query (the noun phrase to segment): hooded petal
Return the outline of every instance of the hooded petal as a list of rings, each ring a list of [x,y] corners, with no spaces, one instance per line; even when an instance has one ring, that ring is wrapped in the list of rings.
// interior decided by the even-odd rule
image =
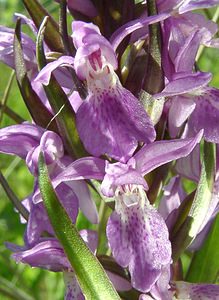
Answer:
[[[148,292],[158,279],[161,273],[162,266],[169,264],[171,260],[171,246],[168,237],[168,231],[164,221],[155,209],[147,201],[146,196],[143,191],[140,195],[134,195],[128,200],[129,195],[118,197],[116,201],[116,209],[109,218],[107,226],[107,237],[114,257],[119,264],[123,267],[129,267],[131,278],[132,286],[137,289],[143,292]],[[133,203],[129,205],[125,204],[130,200]],[[133,197],[136,197],[136,202],[133,202]]]
[[[161,141],[155,142],[145,146],[139,151],[134,155],[136,162],[136,168],[144,175],[148,173],[158,167],[173,160],[175,160],[188,155],[200,141],[202,137],[204,131],[200,131],[194,138],[179,139],[177,140]]]
[[[132,155],[136,148],[138,141],[149,143],[155,139],[155,131],[151,121],[150,120],[143,107],[133,95],[127,90],[117,85],[113,90],[102,90],[99,94],[93,95],[86,99],[78,109],[76,117],[78,132],[88,152],[95,156],[99,156],[102,154],[106,154],[120,161],[125,161]]]
[[[135,160],[131,158],[128,164],[123,164],[119,162],[117,163],[111,164],[107,162],[106,163],[106,167],[105,169],[106,175],[105,175],[101,185],[101,190],[105,196],[109,197],[113,197],[118,186],[132,184],[144,186],[145,189],[148,189],[147,183],[140,173],[135,168]]]

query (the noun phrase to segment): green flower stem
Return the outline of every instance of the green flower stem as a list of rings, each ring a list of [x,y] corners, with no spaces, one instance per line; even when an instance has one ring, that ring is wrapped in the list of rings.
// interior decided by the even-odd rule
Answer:
[[[47,168],[44,161],[43,155],[41,153],[39,164],[39,185],[43,200],[51,223],[55,233],[60,242],[71,265],[76,274],[80,286],[87,300],[118,300],[120,298],[106,274],[102,266],[94,255],[89,249],[83,240],[63,207],[59,201],[50,181]]]
[[[11,189],[3,175],[0,170],[0,183],[2,186],[9,199],[13,204],[14,206],[24,218],[24,219],[28,220],[29,214],[29,212],[27,210],[19,200]]]
[[[144,82],[144,86],[143,89],[147,92],[152,95],[161,91],[164,87],[164,78],[163,71],[161,65],[161,38],[160,23],[155,23],[157,24],[153,24],[149,25],[149,38],[148,57],[147,70]],[[157,15],[156,1],[154,0],[147,0],[148,16]]]

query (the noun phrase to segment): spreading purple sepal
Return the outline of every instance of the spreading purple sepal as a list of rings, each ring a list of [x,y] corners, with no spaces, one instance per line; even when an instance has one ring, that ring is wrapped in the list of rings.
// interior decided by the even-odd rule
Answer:
[[[166,141],[158,141],[142,147],[142,149],[135,154],[134,157],[136,161],[136,168],[144,175],[148,173],[158,167],[173,160],[175,160],[187,156],[201,140],[203,134],[203,130],[202,130],[192,138],[178,139]]]
[[[21,262],[29,265],[32,267],[37,267],[50,270],[54,272],[72,271],[71,266],[67,258],[64,253],[64,251],[57,239],[53,238],[47,238],[41,238],[35,245],[31,246],[27,245],[22,247],[9,243],[6,243],[7,248],[15,252],[12,256],[17,262]],[[79,232],[81,236],[92,252],[96,251],[97,243],[97,232],[90,230],[83,230]]]
[[[207,85],[210,81],[212,77],[211,73],[197,72],[196,73],[180,72],[181,73],[177,73],[173,76],[173,80],[167,84],[163,91],[161,93],[153,95],[154,98],[166,97],[170,97],[184,94],[191,93],[195,92],[199,90],[201,93],[201,89]]]
[[[110,39],[113,49],[116,51],[117,48],[124,38],[135,31],[151,24],[152,24],[163,21],[164,20],[171,16],[170,12],[165,12],[158,15],[157,15],[146,17],[144,16],[135,20],[129,22],[123,25],[118,29],[114,32]]]
[[[63,168],[63,170],[58,174],[52,178],[52,183],[54,188],[56,188],[59,184],[64,183],[68,183],[75,180],[92,179],[103,180],[105,172],[105,163],[106,163],[103,159],[92,157],[85,157],[80,159],[79,159],[68,165]],[[39,198],[39,190],[35,193],[34,198],[35,198],[34,202],[36,203],[40,201]]]
[[[73,68],[74,64],[74,58],[70,56],[61,56],[60,58],[54,61],[49,63],[42,69],[34,80],[35,82],[39,82],[45,85],[48,85],[51,77],[52,72],[59,67],[63,67],[65,66]]]
[[[63,250],[60,245],[58,241],[54,238],[42,238],[36,245],[31,248],[23,247],[22,251],[15,252],[12,256],[16,262],[20,262],[28,264],[32,267],[37,267],[53,271],[58,272],[71,269],[71,266],[66,257]],[[8,242],[6,245],[9,249],[14,250]]]
[[[162,266],[170,265],[171,259],[171,245],[168,236],[168,230],[164,221],[155,208],[150,205],[145,193],[141,187],[131,186],[125,186],[118,189],[116,193],[116,206],[115,210],[109,218],[107,226],[107,237],[115,259],[123,267],[129,267],[131,278],[132,286],[143,292],[148,292],[158,279],[161,273]]]

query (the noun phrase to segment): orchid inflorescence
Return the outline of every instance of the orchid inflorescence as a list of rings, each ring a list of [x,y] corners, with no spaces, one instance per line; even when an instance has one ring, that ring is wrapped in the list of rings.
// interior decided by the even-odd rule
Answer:
[[[186,252],[196,253],[191,260],[190,275],[193,271],[192,266],[204,247],[214,225],[219,208],[218,167],[217,145],[219,141],[219,90],[209,85],[212,75],[199,69],[197,64],[202,47],[219,48],[219,39],[215,36],[218,30],[217,22],[208,19],[200,12],[212,7],[218,15],[218,0],[189,0],[105,1],[93,0],[73,1],[59,1],[60,17],[59,26],[38,1],[33,0],[22,1],[31,18],[15,13],[16,29],[0,26],[0,60],[15,70],[19,89],[32,119],[0,129],[0,152],[18,156],[23,159],[34,178],[34,184],[31,195],[15,205],[22,221],[26,223],[23,246],[6,243],[15,261],[56,272],[63,272],[66,288],[65,299],[106,299],[161,299],[219,299],[219,288],[216,276],[212,282],[203,283],[197,281],[190,283],[181,266],[182,255]],[[78,232],[76,224],[79,212],[93,224],[97,224],[97,230],[84,229]],[[24,23],[32,30],[32,38],[20,31]],[[187,191],[186,183],[191,180],[195,187],[193,191]],[[72,20],[72,36],[68,34],[67,21]]]

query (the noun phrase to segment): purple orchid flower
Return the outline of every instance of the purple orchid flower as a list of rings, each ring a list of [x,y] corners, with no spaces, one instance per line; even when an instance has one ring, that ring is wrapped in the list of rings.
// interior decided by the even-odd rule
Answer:
[[[138,289],[143,292],[148,292],[153,286],[159,278],[164,268],[169,266],[171,262],[171,247],[168,236],[168,230],[162,217],[157,211],[149,202],[146,195],[147,185],[144,178],[145,174],[166,163],[171,161],[188,155],[199,142],[202,136],[202,131],[196,137],[182,140],[162,141],[156,142],[146,145],[131,158],[126,164],[119,162],[111,164],[100,159],[92,157],[80,159],[74,162],[53,180],[54,187],[58,186],[61,182],[67,183],[76,180],[92,178],[102,180],[101,189],[104,195],[108,197],[115,197],[115,210],[108,220],[107,231],[108,240],[114,256],[117,262],[123,267],[129,267],[133,287]]]
[[[180,19],[185,17],[185,13],[198,9],[211,7],[219,4],[218,0],[214,0],[206,1],[199,0],[195,1],[191,0],[186,1],[182,0],[159,0],[157,2],[158,14],[154,16],[146,16],[144,15],[137,19],[131,21],[125,24],[116,30],[111,37],[110,40],[115,51],[118,47],[125,37],[140,29],[144,28],[151,24],[164,21],[170,18],[175,16],[176,18]],[[209,47],[212,43],[212,47],[215,43],[209,41],[208,42]],[[216,39],[216,45],[218,45],[218,39]],[[197,14],[194,16],[194,20],[196,18]],[[143,32],[142,36],[144,37],[145,33]],[[214,22],[209,21],[210,24]],[[192,15],[188,15],[188,18]],[[192,18],[193,19],[193,15]]]
[[[38,73],[38,68],[36,56],[36,45],[33,39],[23,33],[21,35],[21,42],[23,50],[23,53],[25,64],[31,84],[32,88],[36,92],[40,99],[47,108],[51,111],[51,108],[48,102],[48,100],[41,83],[34,80]],[[0,25],[0,61],[7,65],[13,69],[15,69],[14,60],[14,47],[13,45],[15,32],[14,29],[8,28]],[[69,73],[64,69],[56,70],[54,74],[58,81],[67,94],[72,88],[73,83]],[[15,14],[15,19],[20,18],[23,24],[27,24],[33,33],[36,38],[37,35],[37,29],[33,21],[25,16],[21,14]],[[50,49],[44,44],[46,58],[51,56]]]
[[[152,142],[155,138],[155,131],[152,123],[141,104],[127,89],[123,88],[114,70],[117,68],[117,59],[111,45],[100,33],[99,28],[91,23],[90,24],[79,21],[75,21],[72,25],[73,31],[73,41],[77,50],[73,63],[72,58],[60,58],[60,63],[61,64],[65,63],[73,65],[79,78],[87,81],[88,95],[77,110],[76,119],[78,132],[83,143],[88,152],[95,156],[99,156],[102,154],[106,154],[120,161],[127,161],[136,149],[139,141],[146,143]],[[55,64],[48,65],[41,71],[36,79],[42,83],[47,84],[52,70],[59,65],[56,61]]]
[[[35,176],[38,174],[38,158],[41,151],[44,153],[46,163],[48,167],[49,173],[52,181],[73,161],[69,156],[65,155],[61,138],[55,133],[44,129],[35,125],[25,123],[20,125],[15,125],[0,129],[0,152],[8,154],[17,155],[26,161],[26,163],[31,173]],[[90,195],[90,193],[86,184],[83,180],[79,180],[76,184],[72,183],[70,187],[63,183],[56,189],[60,200],[68,212],[73,222],[75,222],[78,212],[78,208],[80,207],[87,218],[93,223],[97,223],[98,219],[96,207]],[[30,216],[27,228],[27,239],[30,244],[34,243],[44,230],[50,232],[52,230],[47,217],[44,206],[40,203],[34,204],[33,202],[35,192],[24,203],[27,208],[30,212]],[[48,222],[42,222],[41,226],[36,226],[40,221],[40,217]],[[36,180],[34,190],[38,192],[38,184]],[[42,202],[40,194],[38,202]]]
[[[219,131],[218,124],[219,112],[218,108],[219,94],[219,90],[207,86],[211,78],[211,74],[199,72],[193,73],[188,69],[185,69],[187,64],[185,56],[182,54],[178,64],[182,65],[185,61],[184,71],[180,68],[172,77],[172,80],[169,82],[161,93],[154,95],[155,98],[164,97],[168,97],[170,104],[168,120],[170,134],[173,138],[178,134],[180,129],[184,123],[188,120],[187,134],[192,135],[203,128],[204,130],[204,137],[207,142],[219,143]]]
[[[66,287],[65,300],[74,300],[72,299],[84,300],[85,298],[79,286],[77,279],[67,258],[65,255],[64,251],[57,239],[53,238],[41,238],[35,245],[31,247],[27,245],[23,247],[15,245],[10,243],[6,243],[7,248],[8,248],[15,253],[12,256],[17,263],[21,262],[29,265],[32,267],[37,267],[49,270],[55,272],[63,272]],[[86,230],[81,230],[80,233],[81,236],[88,246],[92,252],[96,252],[98,238],[96,231]]]

